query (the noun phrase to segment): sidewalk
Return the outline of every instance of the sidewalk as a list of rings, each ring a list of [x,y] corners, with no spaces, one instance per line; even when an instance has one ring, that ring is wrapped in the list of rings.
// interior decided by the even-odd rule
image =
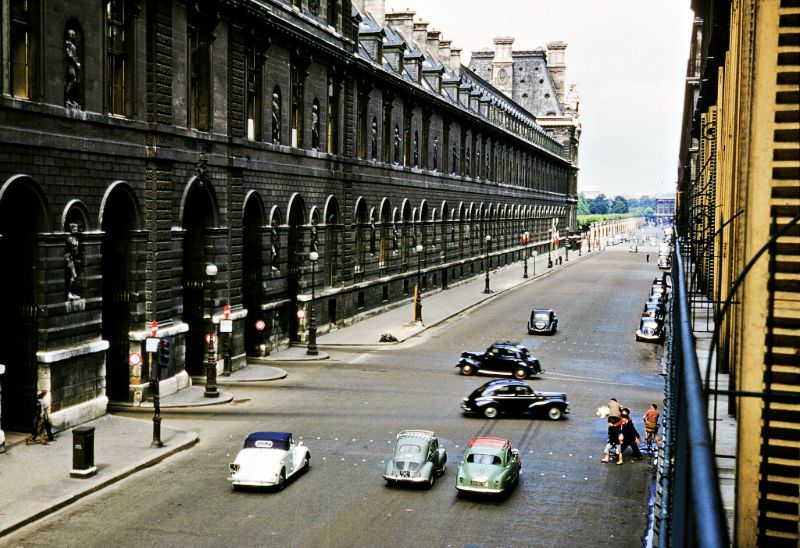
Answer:
[[[174,429],[162,424],[161,433],[164,448],[151,448],[153,402],[149,400],[138,405],[114,403],[109,405],[109,410],[142,411],[142,420],[108,414],[83,426],[94,427],[94,463],[98,470],[95,475],[84,479],[71,478],[73,435],[69,430],[59,433],[57,440],[47,445],[25,445],[22,436],[11,433],[6,441],[6,452],[0,455],[0,537],[75,501],[195,444],[199,438],[197,433]],[[471,279],[450,285],[448,289],[422,293],[424,323],[412,322],[412,301],[381,310],[346,327],[318,336],[319,355],[308,356],[305,347],[293,347],[256,361],[228,376],[218,375],[219,397],[205,398],[202,378],[193,379],[193,386],[161,399],[161,408],[166,409],[228,404],[237,384],[269,381],[284,378],[287,372],[275,366],[283,362],[325,359],[337,348],[367,346],[389,346],[397,343],[380,343],[381,334],[390,334],[401,342],[487,300],[537,278],[548,275],[595,254],[583,253],[581,258],[574,250],[567,261],[548,270],[546,255],[528,260],[529,278],[523,278],[523,263],[516,262],[490,271],[490,294],[484,293],[485,278],[479,275]]]

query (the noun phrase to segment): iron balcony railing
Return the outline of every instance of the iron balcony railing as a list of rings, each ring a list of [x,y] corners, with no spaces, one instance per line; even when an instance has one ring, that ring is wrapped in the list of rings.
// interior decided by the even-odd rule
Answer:
[[[683,243],[679,237],[673,239],[672,268],[673,293],[670,318],[669,360],[666,368],[664,448],[659,481],[662,495],[658,529],[658,545],[665,548],[675,546],[701,546],[705,548],[728,547],[729,543],[725,512],[722,502],[707,412],[707,402],[697,358],[691,320],[691,312],[683,259],[680,250]]]

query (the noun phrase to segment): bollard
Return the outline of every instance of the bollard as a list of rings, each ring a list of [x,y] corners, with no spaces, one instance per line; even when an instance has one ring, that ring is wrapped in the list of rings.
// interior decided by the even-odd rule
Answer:
[[[94,464],[94,427],[83,426],[73,429],[73,467],[70,473],[70,477],[85,478],[92,476],[96,473],[97,468]]]

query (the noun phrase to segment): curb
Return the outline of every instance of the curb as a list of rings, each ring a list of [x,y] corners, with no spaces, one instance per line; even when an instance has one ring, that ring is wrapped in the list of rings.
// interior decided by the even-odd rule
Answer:
[[[10,533],[59,510],[89,495],[107,487],[140,471],[152,466],[181,451],[185,450],[199,442],[199,435],[195,432],[187,432],[191,437],[186,442],[141,463],[134,465],[111,477],[78,493],[62,499],[51,504],[45,509],[8,526],[0,531],[0,538]]]

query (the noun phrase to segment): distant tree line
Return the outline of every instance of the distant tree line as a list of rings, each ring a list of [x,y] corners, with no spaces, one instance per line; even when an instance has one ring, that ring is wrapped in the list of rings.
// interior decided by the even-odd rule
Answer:
[[[649,196],[627,199],[620,195],[615,196],[612,200],[608,198],[602,193],[593,199],[586,199],[583,194],[579,195],[578,209],[576,214],[581,215],[633,214],[637,216],[652,217],[655,213],[655,198]]]

